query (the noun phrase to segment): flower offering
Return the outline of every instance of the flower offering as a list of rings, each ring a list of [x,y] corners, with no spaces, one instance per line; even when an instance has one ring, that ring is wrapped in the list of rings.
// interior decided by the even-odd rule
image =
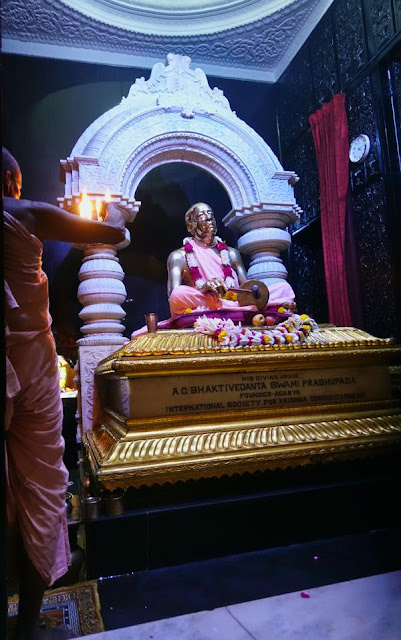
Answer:
[[[198,318],[194,325],[195,331],[201,333],[213,336],[222,346],[232,348],[242,348],[272,346],[282,344],[299,344],[305,342],[306,336],[312,331],[319,330],[317,323],[310,317],[305,314],[302,315],[294,314],[292,316],[272,329],[263,329],[257,330],[242,326],[240,322],[237,326],[231,319],[210,318],[205,315]]]

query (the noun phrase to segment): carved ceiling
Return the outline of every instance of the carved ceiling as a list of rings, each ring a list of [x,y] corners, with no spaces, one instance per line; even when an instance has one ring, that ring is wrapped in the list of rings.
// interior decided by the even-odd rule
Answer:
[[[116,65],[150,68],[169,52],[190,56],[194,65],[200,64],[206,73],[217,76],[272,82],[277,80],[333,0],[170,0],[37,0],[3,0],[2,19],[2,52],[94,62]]]

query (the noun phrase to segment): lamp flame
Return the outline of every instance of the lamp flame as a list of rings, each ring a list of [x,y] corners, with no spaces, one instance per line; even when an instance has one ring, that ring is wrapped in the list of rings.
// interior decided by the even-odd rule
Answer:
[[[87,194],[86,189],[84,189],[82,195],[81,201],[79,206],[80,216],[84,218],[89,218],[89,220],[92,216],[92,204]]]
[[[96,210],[97,220],[101,220],[101,212],[102,202],[99,197],[98,199],[97,197],[96,202]]]

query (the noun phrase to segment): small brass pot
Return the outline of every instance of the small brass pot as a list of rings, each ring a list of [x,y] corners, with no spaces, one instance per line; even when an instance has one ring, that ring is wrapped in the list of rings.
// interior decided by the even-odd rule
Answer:
[[[98,518],[100,514],[100,510],[101,498],[96,496],[89,496],[84,498],[82,502],[84,519],[88,520],[92,520]]]
[[[124,513],[124,492],[121,488],[111,493],[103,495],[103,511],[105,515],[110,516],[115,516],[120,515]]]

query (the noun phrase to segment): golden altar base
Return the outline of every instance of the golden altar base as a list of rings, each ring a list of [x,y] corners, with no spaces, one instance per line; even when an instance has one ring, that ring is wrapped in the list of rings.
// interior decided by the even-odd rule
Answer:
[[[328,326],[308,335],[305,343],[233,349],[222,347],[211,337],[188,330],[166,330],[138,337],[101,362],[95,372],[102,410],[100,417],[83,439],[92,476],[105,488],[134,487],[225,475],[368,456],[401,445],[401,411],[399,393],[399,368],[401,349],[392,340],[376,338],[358,329]]]

